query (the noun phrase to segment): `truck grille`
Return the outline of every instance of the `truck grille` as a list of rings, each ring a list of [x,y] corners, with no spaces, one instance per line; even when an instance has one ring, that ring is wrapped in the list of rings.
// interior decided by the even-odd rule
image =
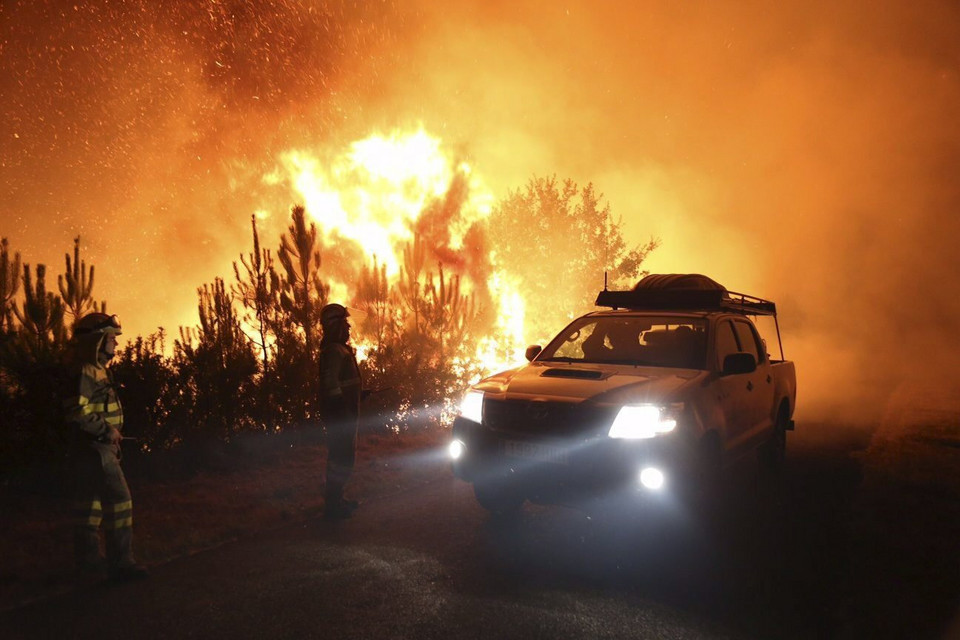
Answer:
[[[581,434],[586,435],[599,431],[606,432],[614,417],[615,409],[611,409],[575,403],[521,400],[496,400],[488,398],[484,400],[483,415],[484,424],[489,428],[498,431],[523,434],[534,436],[558,437]]]

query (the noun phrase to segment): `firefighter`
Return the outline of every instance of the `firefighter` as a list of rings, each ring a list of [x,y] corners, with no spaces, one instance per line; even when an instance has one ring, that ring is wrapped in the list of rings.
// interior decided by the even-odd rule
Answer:
[[[75,551],[78,568],[84,576],[105,572],[114,580],[130,580],[147,577],[147,570],[135,561],[132,549],[132,504],[131,495],[120,464],[123,414],[111,372],[105,367],[114,355],[121,326],[116,316],[95,312],[83,316],[74,327],[73,352],[67,371],[68,386],[64,400],[67,420],[71,433],[76,498]],[[104,530],[106,558],[100,555],[100,527]]]
[[[324,516],[328,519],[348,518],[358,506],[358,502],[344,498],[344,488],[354,468],[362,384],[360,372],[353,349],[348,345],[350,334],[349,313],[343,305],[333,303],[321,308],[321,323],[323,331],[320,356],[320,401],[321,415],[327,434],[327,454]]]

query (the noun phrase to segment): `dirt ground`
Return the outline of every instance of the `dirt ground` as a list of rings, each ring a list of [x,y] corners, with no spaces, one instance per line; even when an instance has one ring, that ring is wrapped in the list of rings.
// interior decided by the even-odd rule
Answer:
[[[280,443],[260,443],[260,452],[250,452],[251,445],[216,468],[191,474],[175,473],[176,479],[162,481],[162,467],[152,466],[148,474],[134,470],[135,460],[125,462],[134,502],[135,550],[139,561],[151,566],[228,542],[253,532],[268,529],[321,514],[323,505],[324,447],[308,438],[291,438]],[[0,610],[76,587],[72,567],[72,531],[69,500],[44,493],[7,490],[0,494],[4,522],[0,545]],[[449,470],[442,451],[448,432],[431,431],[400,436],[366,436],[359,439],[357,466],[347,492],[361,500],[387,495],[433,479]]]
[[[850,519],[850,567],[847,573],[847,590],[853,596],[843,605],[850,620],[875,620],[870,637],[960,639],[960,388],[949,385],[902,385],[893,395],[867,449],[859,455],[862,477]],[[928,616],[905,615],[905,612],[929,612]]]
[[[847,634],[841,621],[839,637],[960,638],[960,402],[960,388],[902,386],[890,399],[885,414],[869,437],[869,446],[853,454],[860,471],[851,504],[843,512],[844,566],[835,573],[843,582],[834,590],[844,596],[835,606],[838,619],[849,621]],[[152,566],[254,533],[316,516],[322,511],[323,446],[307,437],[248,443],[239,456],[230,456],[207,471],[169,479],[161,466],[137,474],[135,458],[128,465],[135,515],[135,543],[140,560]],[[4,533],[0,538],[0,610],[73,588],[69,504],[48,495],[0,492]],[[362,500],[398,493],[450,474],[443,449],[449,432],[435,431],[403,436],[369,436],[361,438],[351,493]]]

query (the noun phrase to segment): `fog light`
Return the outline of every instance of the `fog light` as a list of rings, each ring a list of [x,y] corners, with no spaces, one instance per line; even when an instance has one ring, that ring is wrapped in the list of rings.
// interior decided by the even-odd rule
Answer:
[[[459,440],[453,440],[448,447],[448,453],[450,457],[454,460],[459,459],[463,454],[465,450],[465,446],[463,442]]]
[[[642,469],[639,475],[639,479],[641,483],[645,488],[655,490],[662,488],[665,480],[664,474],[658,469],[650,467]]]

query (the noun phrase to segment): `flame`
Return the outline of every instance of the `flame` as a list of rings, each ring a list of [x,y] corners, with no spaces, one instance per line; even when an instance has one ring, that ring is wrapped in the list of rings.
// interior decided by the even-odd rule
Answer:
[[[443,231],[429,239],[451,256],[465,252],[464,239],[471,228],[491,214],[494,198],[479,173],[467,163],[449,154],[440,139],[429,134],[422,127],[412,132],[395,131],[387,135],[375,134],[352,143],[345,152],[325,160],[308,150],[289,150],[281,155],[279,169],[264,178],[270,184],[288,183],[296,192],[316,224],[326,244],[351,242],[371,265],[375,261],[385,267],[388,281],[392,287],[399,280],[405,246],[412,241],[418,221],[429,206],[444,199],[457,178],[464,181],[467,188],[466,200],[458,205],[455,214],[442,218]],[[473,362],[485,374],[515,366],[522,361],[525,304],[502,268],[494,268],[486,281],[478,282],[479,275],[470,272],[469,261],[463,260],[464,265],[443,265],[446,272],[459,274],[462,292],[467,293],[484,287],[495,307],[496,326],[493,335],[480,337]],[[330,299],[349,300],[352,292],[347,284],[331,281]],[[375,345],[355,340],[359,358],[366,359]],[[496,265],[493,254],[483,257],[487,265]],[[359,272],[364,265],[354,263],[350,268]]]
[[[326,163],[309,151],[291,150],[281,155],[281,173],[267,176],[267,182],[289,181],[302,198],[307,211],[317,223],[327,241],[336,236],[354,241],[371,261],[375,256],[381,264],[386,265],[388,276],[397,277],[402,255],[398,248],[412,239],[414,225],[428,203],[444,196],[457,172],[468,177],[471,197],[461,216],[451,227],[448,247],[454,251],[462,248],[464,235],[473,223],[489,215],[494,197],[466,162],[455,163],[444,154],[441,141],[421,129],[412,133],[395,132],[387,136],[376,135],[351,143],[350,150]]]
[[[519,292],[517,283],[501,270],[496,270],[486,283],[497,302],[498,313],[496,320],[496,333],[480,340],[476,357],[480,361],[482,373],[490,373],[516,367],[524,362],[523,352],[525,343],[525,303]]]

